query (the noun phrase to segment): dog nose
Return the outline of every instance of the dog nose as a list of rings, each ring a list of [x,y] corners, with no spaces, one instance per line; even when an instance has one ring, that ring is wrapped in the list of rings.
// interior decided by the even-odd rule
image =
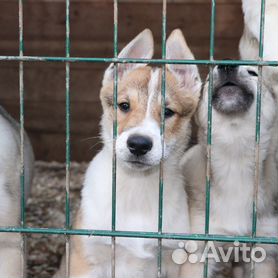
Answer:
[[[149,137],[137,135],[133,135],[128,138],[127,143],[128,148],[131,153],[138,156],[144,155],[149,151],[151,150],[153,145],[152,141]]]
[[[237,65],[218,65],[218,71],[222,72],[223,73],[228,74],[232,73],[236,71],[238,67]]]

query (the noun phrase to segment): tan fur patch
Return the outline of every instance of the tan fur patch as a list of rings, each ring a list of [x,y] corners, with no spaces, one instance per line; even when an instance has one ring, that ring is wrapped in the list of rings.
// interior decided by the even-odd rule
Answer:
[[[74,276],[79,276],[87,274],[87,276],[91,269],[91,268],[84,255],[83,245],[81,236],[72,236],[71,239],[71,252],[70,263],[71,261],[70,268],[70,275],[76,277]],[[75,225],[74,225],[76,229],[80,229],[83,217],[82,216],[81,210],[80,209],[77,215]]]
[[[84,249],[81,236],[71,236],[70,239],[70,277],[73,277],[89,275],[90,272],[92,267],[89,264],[84,254]],[[66,277],[66,257],[64,254],[59,271],[56,273],[54,277],[57,278]],[[79,211],[76,218],[76,222],[74,226],[75,229],[80,229],[81,227],[82,219],[81,210],[79,210]]]
[[[149,92],[149,85],[152,75],[152,68],[148,66],[131,71],[118,82],[118,103],[127,102],[130,104],[130,112],[123,112],[118,109],[118,132],[120,135],[123,131],[136,126],[142,122],[146,116],[148,102],[152,92]],[[166,107],[174,111],[175,115],[165,121],[165,139],[169,138],[180,129],[185,120],[189,120],[196,109],[199,98],[198,93],[196,96],[191,92],[186,91],[186,88],[181,86],[175,76],[167,69],[166,76]],[[112,123],[113,118],[113,81],[111,83],[102,88],[100,97],[103,105],[104,112],[108,114]],[[160,70],[158,79],[157,92],[153,95],[153,99],[151,103],[151,115],[160,125],[161,111],[161,70]]]

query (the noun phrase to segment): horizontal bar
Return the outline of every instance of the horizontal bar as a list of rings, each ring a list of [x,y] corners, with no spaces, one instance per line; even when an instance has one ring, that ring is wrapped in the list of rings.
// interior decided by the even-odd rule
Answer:
[[[161,4],[161,0],[121,0],[120,2],[121,4],[126,3],[126,4],[143,3],[151,4],[152,3],[157,4]],[[86,3],[95,4],[93,3],[109,4],[113,3],[113,0],[71,0],[71,3]],[[168,0],[168,3],[171,4],[175,3],[179,3],[186,4],[184,3],[197,4],[203,3],[207,4],[207,0]],[[35,0],[28,0],[28,3],[39,3],[37,2],[44,3],[50,3],[48,2],[55,3],[63,3],[66,1],[62,0],[39,0],[41,1]],[[240,0],[217,0],[217,3],[221,4],[225,4],[228,2],[229,4],[234,3],[240,3]],[[0,0],[0,2],[15,2],[19,0],[17,0]]]
[[[254,238],[246,236],[229,236],[219,235],[187,234],[166,233],[148,232],[124,231],[93,230],[79,229],[70,229],[48,228],[14,227],[10,227],[6,228],[0,228],[0,232],[15,233],[41,234],[71,235],[98,236],[105,236],[109,237],[113,236],[117,237],[140,238],[166,239],[181,240],[211,241],[226,242],[232,242],[237,241],[243,243],[271,244],[278,245],[278,238],[272,237],[254,237]]]
[[[61,57],[39,56],[0,56],[0,61],[13,61],[36,62],[76,62],[99,63],[128,63],[163,64],[181,64],[204,65],[239,65],[262,66],[269,66],[278,67],[278,61],[270,61],[248,60],[184,60],[162,59],[137,59],[115,58],[99,58],[77,57]]]

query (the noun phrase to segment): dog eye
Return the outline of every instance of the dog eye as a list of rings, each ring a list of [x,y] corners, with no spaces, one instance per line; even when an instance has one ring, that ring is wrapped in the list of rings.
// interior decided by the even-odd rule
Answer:
[[[249,75],[257,77],[258,75],[255,71],[251,70],[248,70]]]
[[[165,118],[169,118],[173,116],[175,113],[175,112],[168,108],[165,108]]]
[[[119,109],[124,112],[128,112],[130,109],[130,104],[126,102],[125,102],[118,104]]]

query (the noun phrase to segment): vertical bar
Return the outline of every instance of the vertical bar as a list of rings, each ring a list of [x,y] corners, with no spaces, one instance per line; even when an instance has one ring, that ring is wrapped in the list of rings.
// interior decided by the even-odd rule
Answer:
[[[113,91],[113,108],[114,112],[113,117],[113,146],[112,169],[112,231],[116,231],[116,189],[117,167],[116,147],[116,143],[118,132],[117,114],[118,92],[118,65],[117,62],[114,66],[114,82]],[[118,58],[118,0],[114,0],[114,58]],[[111,278],[115,278],[116,273],[115,272],[116,260],[115,262],[116,248],[116,239],[114,236],[111,238],[112,242],[112,249],[111,256],[112,254],[111,263]]]
[[[213,67],[214,66],[210,65],[209,70],[209,79],[208,102],[208,111],[207,130],[208,128],[207,137],[207,151],[206,186],[206,203],[205,224],[205,234],[207,235],[209,234],[210,216],[210,202],[211,180],[211,156],[212,134],[212,102],[213,80]],[[214,61],[215,39],[215,28],[216,6],[216,0],[211,0],[211,14],[210,37],[210,61]],[[208,259],[206,259],[204,270],[204,277],[208,277]]]
[[[23,61],[19,62],[19,79],[20,101],[20,138],[21,142],[20,147],[20,174],[21,194],[21,226],[24,227],[25,225],[25,199],[24,168],[24,72]],[[23,0],[19,0],[19,56],[23,56],[24,49],[23,28]]]
[[[21,202],[21,227],[24,228],[26,223],[25,218],[26,220],[25,213],[25,191],[24,158],[24,65],[22,61],[19,64],[19,83],[20,105],[20,180]],[[23,0],[19,0],[19,56],[24,56],[24,49],[23,26]],[[21,246],[21,273],[22,277],[26,277],[26,235],[22,233]]]
[[[163,220],[163,204],[164,174],[164,147],[165,115],[165,110],[166,88],[166,63],[162,67],[161,93],[161,120],[160,131],[162,150],[162,156],[160,164],[159,179],[159,201],[158,222],[158,232],[162,234]],[[166,45],[167,11],[167,0],[163,0],[162,15],[162,59],[166,59]],[[162,239],[158,239],[158,246],[157,269],[157,274],[158,278],[162,277]]]
[[[66,81],[65,79],[66,85],[66,120],[65,118],[66,124],[66,199],[65,208],[66,212],[65,227],[66,229],[70,229],[71,225],[70,210],[70,174],[71,160],[70,129],[70,63],[66,61]],[[66,37],[65,46],[66,58],[70,57],[70,0],[66,0]],[[66,241],[66,277],[70,277],[70,239],[68,235],[65,237]]]
[[[257,97],[256,102],[256,126],[255,141],[256,139],[255,146],[255,177],[253,193],[253,206],[252,227],[252,237],[255,238],[257,231],[257,211],[258,193],[260,177],[260,141],[261,119],[261,103],[262,81],[262,66],[259,66],[258,71]],[[265,0],[261,0],[260,28],[259,51],[259,61],[263,61],[264,45],[264,37],[265,15]],[[252,259],[251,268],[252,277],[255,277],[255,263]],[[252,244],[252,248],[253,248],[255,244]]]
[[[252,233],[252,237],[256,237],[257,221],[257,199],[259,183],[260,175],[259,177],[259,172],[260,164],[259,166],[260,150],[260,139],[261,117],[261,102],[262,80],[262,66],[259,66],[257,91],[256,114],[256,136],[255,161],[256,165],[255,166],[255,182],[253,198],[253,210]],[[264,33],[265,11],[265,0],[261,0],[261,10],[260,31],[259,54],[259,60],[261,61],[263,60],[264,42]]]

